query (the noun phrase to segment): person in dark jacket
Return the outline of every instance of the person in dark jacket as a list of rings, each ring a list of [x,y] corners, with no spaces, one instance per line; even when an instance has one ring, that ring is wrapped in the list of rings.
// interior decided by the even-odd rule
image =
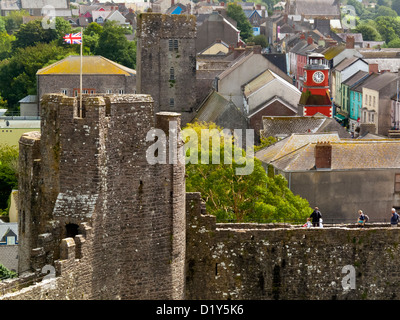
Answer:
[[[395,209],[396,208],[392,208],[391,226],[393,227],[397,227],[399,220],[399,216]]]
[[[310,217],[312,220],[313,227],[315,227],[319,226],[320,217],[321,219],[322,217],[321,212],[320,212],[318,207],[317,208],[316,206],[314,210],[310,216]]]

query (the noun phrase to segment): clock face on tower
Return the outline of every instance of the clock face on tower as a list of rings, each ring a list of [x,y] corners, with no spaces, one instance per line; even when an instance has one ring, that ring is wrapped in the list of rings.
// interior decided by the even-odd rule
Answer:
[[[323,82],[325,77],[323,72],[319,71],[315,71],[317,72],[314,72],[313,77],[313,81],[316,83],[321,83]]]

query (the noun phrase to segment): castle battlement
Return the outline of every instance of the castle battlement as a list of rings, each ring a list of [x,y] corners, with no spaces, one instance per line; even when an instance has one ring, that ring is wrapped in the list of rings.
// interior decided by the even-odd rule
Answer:
[[[173,133],[177,141],[180,133],[180,114],[173,113],[154,114],[153,99],[148,95],[106,95],[84,96],[81,111],[79,99],[57,94],[44,95],[41,104],[42,134],[29,133],[20,138],[20,195],[19,199],[20,237],[19,273],[31,271],[38,272],[46,265],[55,265],[59,275],[64,271],[78,276],[82,272],[89,278],[98,279],[91,283],[92,297],[112,299],[122,295],[126,298],[183,298],[184,290],[185,222],[184,205],[185,197],[184,164],[150,164],[146,158],[146,151],[153,142],[146,139],[148,132],[155,128],[167,128],[170,121],[177,121],[177,130]],[[159,289],[153,290],[156,283]],[[90,275],[84,270],[91,270]],[[111,289],[104,291],[105,286]]]

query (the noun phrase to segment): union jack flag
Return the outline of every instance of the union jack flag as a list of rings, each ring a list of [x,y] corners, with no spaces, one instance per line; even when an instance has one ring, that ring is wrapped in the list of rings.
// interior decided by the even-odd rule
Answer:
[[[81,32],[77,32],[79,33],[69,34],[67,34],[67,35],[63,37],[64,41],[68,43],[69,44],[82,44],[82,36]]]

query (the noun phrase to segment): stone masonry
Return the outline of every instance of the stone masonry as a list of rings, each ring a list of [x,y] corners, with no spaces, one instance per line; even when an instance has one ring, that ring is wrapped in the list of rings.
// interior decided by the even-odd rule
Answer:
[[[137,92],[149,94],[154,98],[155,112],[168,111],[181,113],[183,126],[192,120],[195,114],[196,100],[196,20],[194,16],[188,15],[168,15],[156,13],[142,13],[138,15],[137,30],[137,78],[136,82]]]
[[[59,95],[46,95],[42,102],[42,136],[37,133],[27,133],[20,139],[19,223],[19,278],[0,282],[0,299],[112,299],[265,300],[360,300],[400,299],[400,274],[397,270],[400,260],[400,228],[369,224],[364,228],[358,228],[353,225],[309,229],[285,224],[259,224],[253,223],[231,224],[216,223],[215,217],[207,214],[200,193],[185,193],[184,164],[149,164],[145,155],[151,142],[146,139],[149,129],[161,128],[170,139],[176,139],[179,152],[183,146],[178,137],[180,131],[169,131],[170,123],[175,120],[179,129],[180,117],[175,113],[158,113],[154,119],[152,98],[147,95],[127,95],[85,96],[83,107],[83,117],[79,116],[79,105],[77,99]],[[354,288],[346,286],[349,274],[354,278]]]
[[[83,102],[83,116],[79,117],[79,100],[61,95],[46,95],[42,101],[42,139],[37,133],[27,134],[21,138],[20,149],[21,178],[20,183],[21,194],[19,207],[21,251],[19,265],[19,273],[30,272],[40,273],[46,265],[55,266],[57,276],[80,278],[80,284],[73,287],[74,292],[79,292],[78,296],[90,299],[181,299],[184,293],[185,204],[184,164],[161,164],[149,165],[146,159],[146,151],[152,142],[146,141],[147,132],[157,126],[168,127],[169,121],[176,121],[179,129],[181,119],[174,113],[157,115],[155,124],[152,98],[148,95],[129,95],[85,96]]]

